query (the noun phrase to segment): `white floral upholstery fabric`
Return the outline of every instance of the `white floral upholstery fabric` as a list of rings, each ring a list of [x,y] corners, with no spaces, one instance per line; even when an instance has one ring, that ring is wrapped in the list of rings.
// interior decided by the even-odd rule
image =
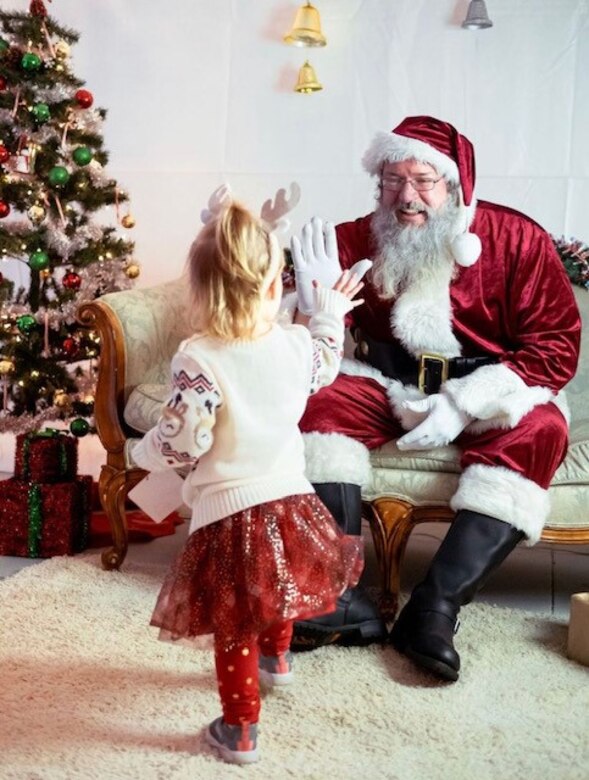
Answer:
[[[189,321],[188,282],[185,276],[175,280],[146,289],[136,289],[109,294],[101,297],[101,302],[108,305],[114,311],[122,325],[126,348],[126,399],[139,384],[168,385],[170,380],[170,362],[180,342],[192,333]]]
[[[162,404],[170,389],[169,372],[170,360],[181,340],[190,334],[187,312],[187,281],[182,279],[148,290],[117,294],[117,310],[124,326],[128,344],[127,365],[128,388],[124,419],[138,434],[145,433],[157,422]],[[589,292],[575,287],[575,293],[583,318],[584,327],[580,362],[577,374],[566,390],[571,412],[570,446],[566,459],[558,470],[549,491],[552,507],[548,527],[589,527]],[[370,482],[363,494],[368,501],[381,496],[399,497],[415,505],[447,505],[457,486],[460,473],[459,450],[453,446],[426,451],[400,452],[393,441],[371,453],[372,473]]]

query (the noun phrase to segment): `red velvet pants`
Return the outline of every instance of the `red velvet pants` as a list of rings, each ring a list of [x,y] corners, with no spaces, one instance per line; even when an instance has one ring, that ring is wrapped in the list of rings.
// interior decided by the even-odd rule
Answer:
[[[464,433],[454,442],[462,448],[461,463],[462,469],[475,464],[505,467],[529,479],[542,488],[547,489],[558,467],[566,455],[568,440],[568,428],[565,419],[553,403],[536,406],[512,429],[494,429],[474,435]],[[404,432],[393,414],[384,387],[372,378],[340,374],[333,383],[310,398],[299,428],[305,433],[339,433],[362,443],[369,449],[374,449],[389,441],[400,437]]]
[[[258,661],[259,655],[274,656],[285,653],[289,648],[293,630],[293,621],[283,621],[275,624],[258,636],[246,642],[232,643],[222,643],[215,638],[215,660],[219,694],[222,705],[224,721],[229,724],[237,725],[244,722],[258,723],[260,708]]]

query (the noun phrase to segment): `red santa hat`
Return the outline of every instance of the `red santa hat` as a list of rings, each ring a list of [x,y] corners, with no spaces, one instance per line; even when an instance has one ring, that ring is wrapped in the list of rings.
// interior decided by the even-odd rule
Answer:
[[[475,176],[475,165],[474,148],[469,140],[448,123],[429,116],[406,117],[391,133],[380,132],[376,135],[363,158],[363,166],[372,175],[380,175],[384,163],[412,159],[432,165],[445,179],[458,185],[460,212],[451,244],[452,252],[457,263],[463,266],[473,265],[481,254],[480,238],[468,231],[474,217],[477,202],[474,196]]]

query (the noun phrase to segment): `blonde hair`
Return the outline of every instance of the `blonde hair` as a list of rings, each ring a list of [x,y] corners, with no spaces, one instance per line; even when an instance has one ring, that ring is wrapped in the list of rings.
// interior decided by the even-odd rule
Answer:
[[[255,216],[239,203],[233,202],[217,216],[203,227],[190,249],[188,259],[188,270],[195,315],[194,325],[201,331],[224,340],[231,340],[250,337],[257,323],[262,300],[263,289],[271,264],[272,247],[269,232]]]

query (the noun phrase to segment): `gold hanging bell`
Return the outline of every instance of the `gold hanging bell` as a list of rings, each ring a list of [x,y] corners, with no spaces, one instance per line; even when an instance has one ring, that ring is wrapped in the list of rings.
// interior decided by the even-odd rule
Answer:
[[[294,91],[306,94],[322,90],[323,86],[317,79],[314,69],[307,60],[299,70],[297,83],[294,88]]]
[[[327,42],[321,31],[320,17],[317,9],[308,1],[306,4],[298,9],[292,29],[288,34],[284,36],[284,41],[289,44],[304,47],[314,47],[325,46]]]

